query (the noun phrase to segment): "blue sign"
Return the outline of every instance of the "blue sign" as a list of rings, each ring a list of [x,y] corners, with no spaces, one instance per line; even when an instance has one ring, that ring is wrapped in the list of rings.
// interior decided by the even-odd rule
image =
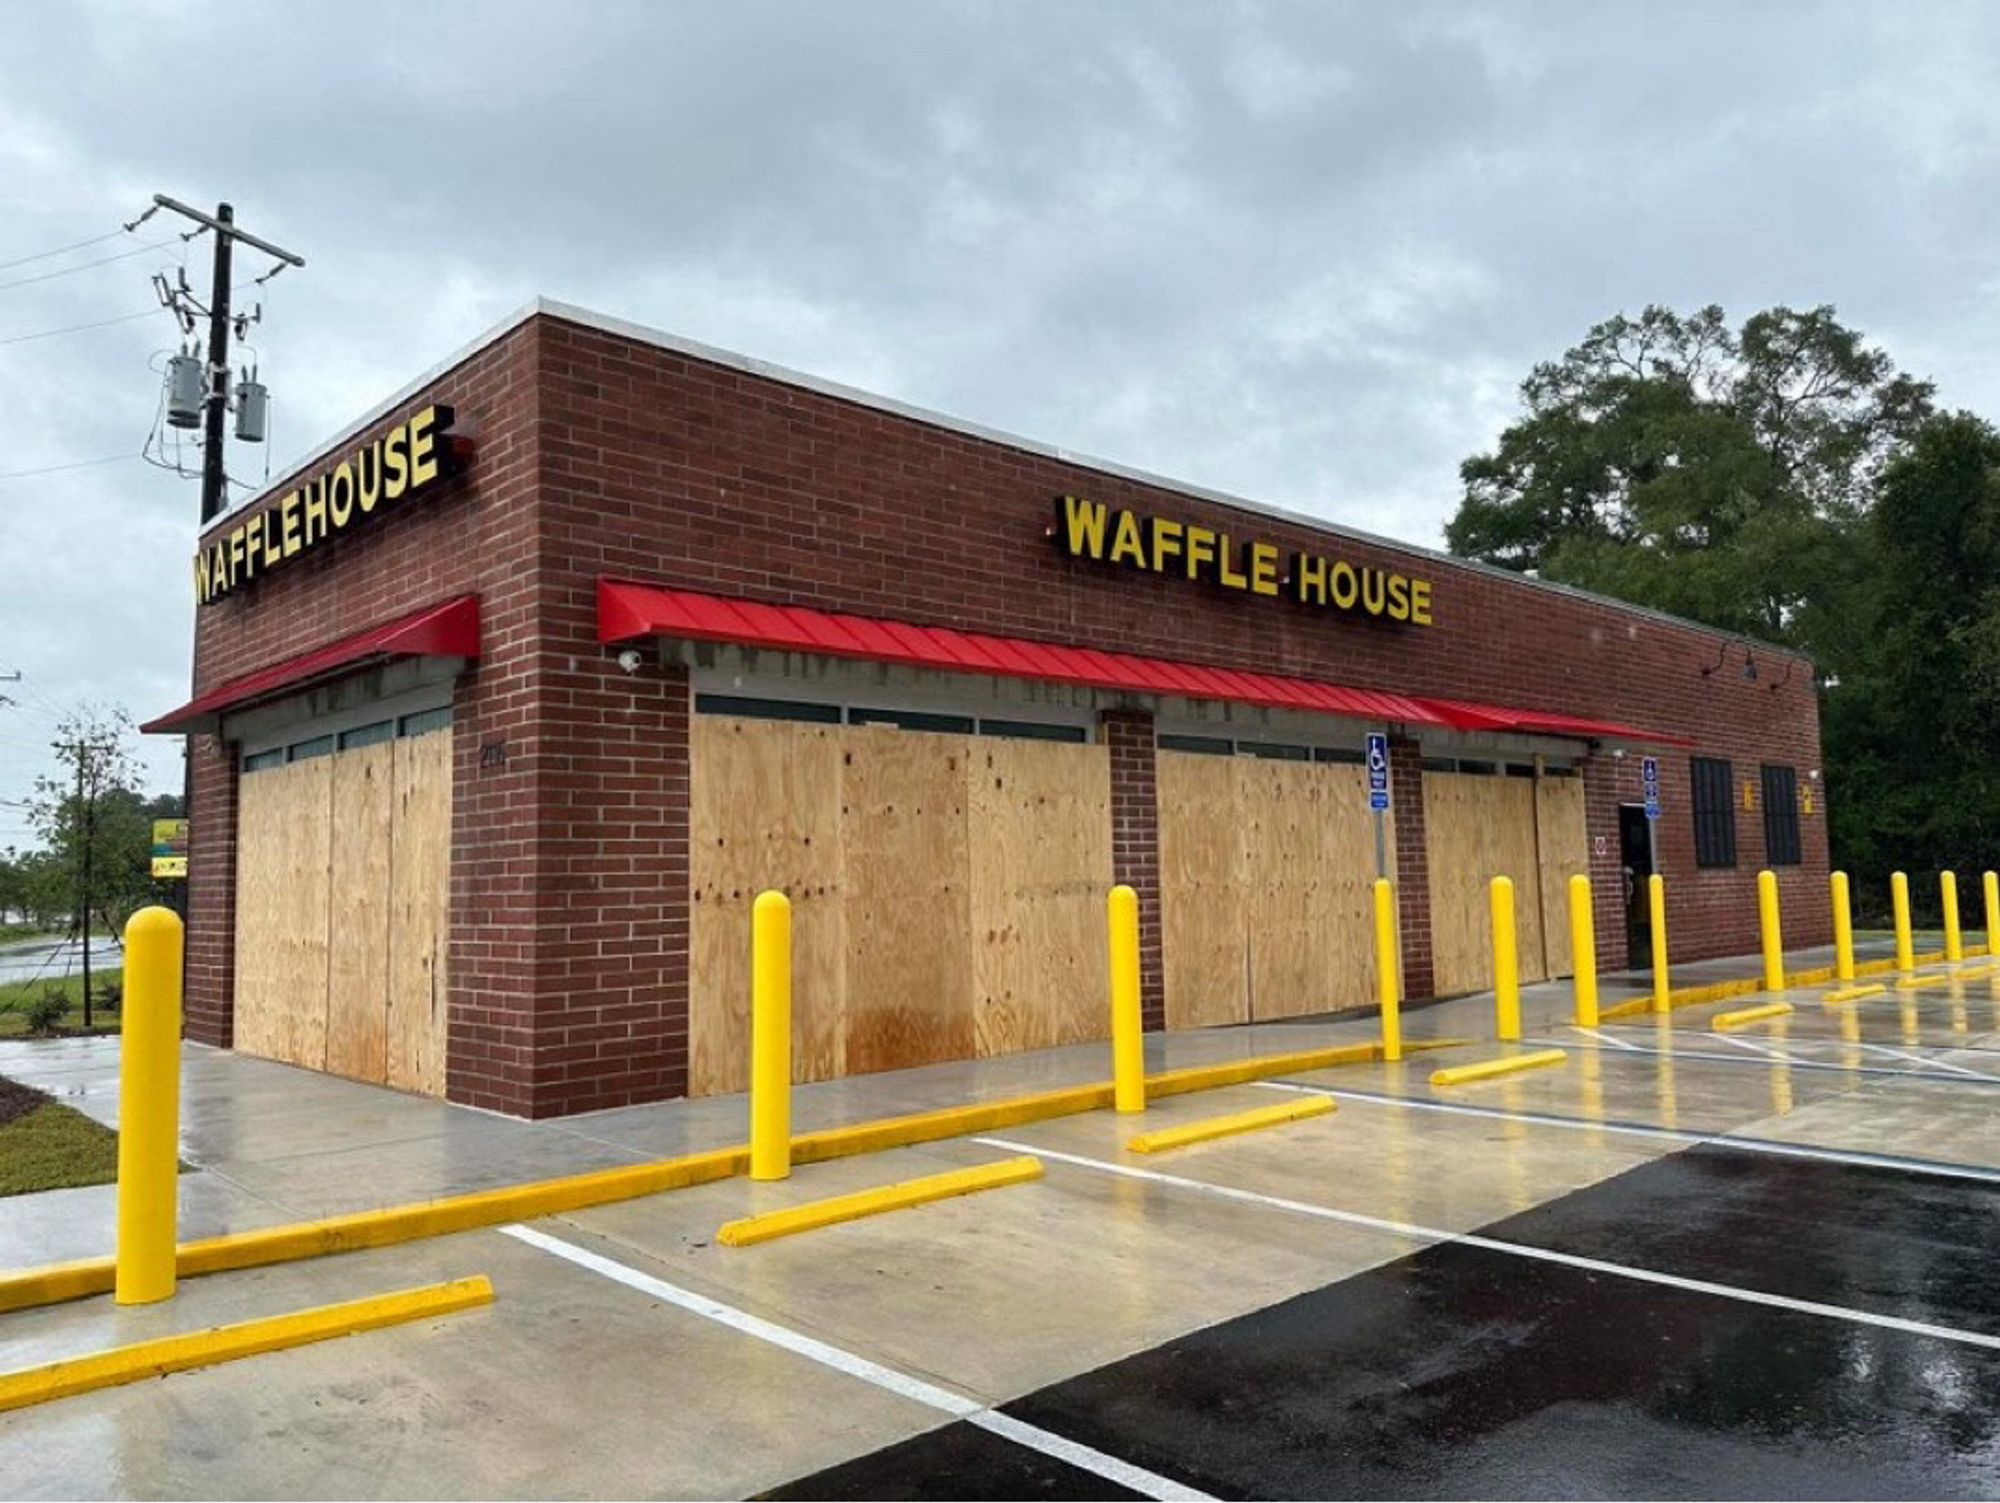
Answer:
[[[1659,820],[1661,812],[1658,760],[1653,757],[1642,758],[1642,775],[1645,815],[1648,820]]]
[[[1389,765],[1386,734],[1381,733],[1369,733],[1366,739],[1366,756],[1370,809],[1378,813],[1386,811],[1390,808],[1389,787]]]

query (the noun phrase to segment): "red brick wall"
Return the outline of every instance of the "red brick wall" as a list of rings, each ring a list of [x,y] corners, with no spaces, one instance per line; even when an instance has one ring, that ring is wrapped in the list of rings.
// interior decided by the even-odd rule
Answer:
[[[686,1051],[686,682],[654,665],[627,677],[594,637],[594,583],[600,575],[1395,689],[1616,719],[1692,739],[1754,779],[1761,760],[1818,767],[1818,725],[1809,666],[1762,649],[1755,683],[1741,678],[1743,656],[1708,633],[1442,561],[1418,558],[1072,464],[540,315],[456,367],[404,407],[449,400],[479,446],[469,475],[200,612],[196,673],[203,688],[418,606],[474,589],[482,598],[484,655],[457,689],[449,1091],[454,1099],[535,1115],[649,1099],[683,1089]],[[1107,570],[1063,558],[1044,534],[1065,491],[1435,580],[1433,628],[1349,621],[1162,577]],[[1754,874],[1764,855],[1761,818],[1739,815],[1739,867],[1726,873],[1694,871],[1686,754],[1663,755],[1662,865],[1669,878],[1674,955],[1681,960],[1755,948]],[[224,829],[234,829],[227,765],[197,763],[190,1018],[219,1041],[228,1028],[230,897]],[[1428,992],[1420,791],[1413,744],[1395,762],[1408,993]],[[1587,766],[1590,834],[1607,836],[1608,862],[1598,860],[1600,951],[1609,966],[1623,949],[1615,907],[1616,801],[1637,798],[1637,757]],[[1791,943],[1826,939],[1824,812],[1803,820],[1804,865],[1782,873]],[[1105,721],[1125,765],[1117,862],[1141,878],[1148,858],[1135,721]],[[1158,1012],[1157,922],[1148,923],[1147,1006]]]
[[[233,1038],[233,1009],[236,813],[237,781],[233,751],[213,736],[195,736],[191,746],[193,807],[201,817],[191,821],[183,1011],[186,1036],[211,1045],[227,1046]]]
[[[1114,880],[1133,887],[1139,900],[1142,1023],[1149,1030],[1165,1028],[1155,725],[1151,713],[1109,710],[1101,716],[1101,729],[1110,754]]]
[[[1419,743],[1406,737],[1392,736],[1389,741],[1391,792],[1402,988],[1405,998],[1426,998],[1434,994],[1433,952],[1429,910],[1428,858]]]
[[[472,591],[481,598],[483,653],[456,686],[448,1088],[453,1099],[520,1113],[532,1107],[536,1007],[533,910],[539,852],[536,800],[541,598],[533,567],[537,551],[536,327],[529,324],[483,350],[379,422],[376,432],[433,399],[455,405],[458,431],[474,438],[471,472],[198,611],[195,676],[201,691],[417,608]],[[229,1040],[235,808],[233,758],[198,745],[191,858],[188,1013],[193,1034],[219,1044]],[[505,764],[480,766],[480,747],[505,744]]]

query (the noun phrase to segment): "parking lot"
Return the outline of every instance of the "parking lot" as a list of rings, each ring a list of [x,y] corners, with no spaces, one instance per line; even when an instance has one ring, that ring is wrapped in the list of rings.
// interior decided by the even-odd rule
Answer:
[[[1432,1068],[1507,1052],[1489,1041],[1179,1095],[1148,1108],[1148,1130],[1316,1094],[1335,1101],[1332,1114],[1146,1158],[1124,1151],[1134,1123],[1100,1110],[800,1167],[782,1184],[735,1178],[538,1221],[187,1281],[168,1305],[119,1309],[103,1298],[0,1316],[0,1369],[472,1273],[493,1279],[489,1308],[0,1414],[0,1476],[17,1496],[1107,1496],[1971,1495],[2000,1485],[2000,1310],[1987,1251],[2000,1194],[2000,985],[1985,976],[1831,1008],[1800,990],[1792,1017],[1734,1035],[1707,1027],[1722,1004],[1571,1028],[1563,987],[1530,989],[1526,1048],[1565,1047],[1564,1066],[1446,1091],[1427,1083]],[[536,1128],[445,1108],[401,1138],[389,1096],[376,1141],[333,1115],[263,1182],[239,1150],[255,1125],[194,1093],[185,1190],[240,1224],[411,1198],[407,1179],[369,1190],[369,1162],[429,1164],[440,1192],[509,1180],[496,1141],[536,1168],[626,1162],[741,1139],[741,1101],[636,1109]],[[716,1228],[748,1213],[1027,1153],[1042,1160],[1043,1179],[742,1248],[717,1245]],[[800,1092],[802,1127],[1103,1075],[1090,1050],[862,1079]],[[1278,1025],[1150,1040],[1154,1067],[1366,1037],[1366,1024]],[[1476,998],[1411,1015],[1414,1037],[1490,1036]],[[279,1071],[285,1067],[202,1053],[189,1072]],[[79,1101],[102,1065],[72,1061]]]

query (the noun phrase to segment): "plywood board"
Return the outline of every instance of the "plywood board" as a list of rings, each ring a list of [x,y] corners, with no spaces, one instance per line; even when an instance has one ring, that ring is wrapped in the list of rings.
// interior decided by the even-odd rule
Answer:
[[[332,1073],[381,1085],[387,1078],[389,919],[395,742],[386,741],[338,753],[331,761],[330,885],[326,1067]]]
[[[1104,902],[1113,880],[1109,756],[1107,747],[986,737],[967,742],[971,771],[968,798],[968,847],[975,1000],[974,1033],[977,1053],[983,1056],[1105,1038],[1109,1029]]]
[[[1571,875],[1589,875],[1584,783],[1580,777],[1541,778],[1535,783],[1538,848],[1546,976],[1563,978],[1573,973],[1570,959],[1568,886]]]
[[[389,880],[384,896],[389,925],[386,1073],[388,1085],[425,1094],[443,1096],[446,1084],[453,747],[452,730],[446,728],[394,742],[393,812]]]
[[[842,780],[846,902],[846,1069],[858,1073],[973,1056],[975,1049],[967,796],[971,738],[852,727],[843,735]]]
[[[843,730],[832,726],[701,716],[691,732],[690,1095],[700,1096],[743,1091],[748,1077],[751,909],[757,892],[779,889],[791,899],[793,924],[793,1076],[803,1082],[845,1074],[846,961],[841,814]]]
[[[1423,778],[1430,891],[1434,981],[1440,995],[1487,989],[1492,983],[1489,880],[1505,874],[1513,881],[1516,900],[1516,941],[1520,978],[1524,983],[1544,979],[1546,974],[1540,897],[1541,874],[1536,852],[1535,783],[1527,778],[1427,772]]]
[[[236,866],[236,915],[234,985],[234,1048],[266,1059],[285,1057],[284,963],[277,949],[282,942],[285,900],[286,822],[290,785],[282,768],[244,775],[239,782]]]
[[[1372,883],[1375,873],[1373,816],[1368,808],[1365,771],[1357,766],[1268,761],[1239,762],[1239,814],[1246,838],[1246,921],[1251,967],[1250,1014],[1255,1019],[1299,1016],[1365,1005],[1373,999]],[[1393,849],[1384,841],[1393,880]]]
[[[283,967],[274,993],[282,1020],[278,1027],[278,1058],[317,1070],[325,1069],[328,983],[328,931],[330,882],[331,758],[320,757],[257,775],[280,778],[278,834],[284,845],[278,863],[284,887],[277,906],[280,929],[274,949]]]
[[[1244,759],[1235,764],[1238,828],[1246,846],[1243,860],[1245,933],[1248,964],[1247,1013],[1252,1020],[1325,1012],[1334,1005],[1327,988],[1334,943],[1323,922],[1333,903],[1328,866],[1332,809],[1328,789],[1314,764]]]
[[[1163,974],[1167,1027],[1176,1029],[1243,1022],[1249,1018],[1248,960],[1245,924],[1245,844],[1237,809],[1237,758],[1161,751],[1156,756],[1161,887]]]

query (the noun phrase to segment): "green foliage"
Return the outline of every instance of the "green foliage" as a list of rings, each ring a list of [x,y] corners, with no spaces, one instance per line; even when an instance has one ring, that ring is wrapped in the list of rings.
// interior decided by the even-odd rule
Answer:
[[[46,978],[0,983],[0,1038],[19,1036],[28,1031],[26,1012],[29,1004],[44,993],[60,995],[65,1009],[53,1025],[63,1031],[80,1031],[83,1026],[80,975],[71,974],[55,979]],[[92,1027],[94,1032],[117,1032],[120,1020],[118,1013],[103,1006],[103,987],[122,984],[122,969],[115,967],[106,970],[103,980],[94,979],[94,1004]]]
[[[1948,865],[1970,875],[2000,864],[2000,683],[2000,433],[1976,416],[1960,413],[1932,420],[1882,476],[1876,505],[1856,537],[1857,551],[1870,562],[1868,578],[1847,602],[1861,643],[1823,702],[1823,735],[1829,763],[1838,775],[1829,807],[1838,859],[1870,874],[1907,869],[1916,894],[1929,900],[1933,873]]]
[[[1733,332],[1713,305],[1687,317],[1656,306],[1599,324],[1559,361],[1538,365],[1521,388],[1527,414],[1504,432],[1495,451],[1464,462],[1464,502],[1446,530],[1452,552],[1668,610],[1725,629],[1807,646],[1839,631],[1834,605],[1857,571],[1846,533],[1863,514],[1880,468],[1930,412],[1931,387],[1896,372],[1890,360],[1836,320],[1831,308],[1767,310]]]
[[[1733,332],[1714,306],[1686,316],[1656,307],[1601,323],[1560,360],[1538,366],[1521,388],[1525,411],[1492,452],[1465,461],[1463,503],[1446,531],[1452,551],[1806,650],[1820,668],[1827,802],[1835,860],[1855,877],[1858,907],[1898,868],[1909,871],[1919,916],[1936,915],[1935,872],[1949,865],[1969,879],[2000,860],[2000,433],[1973,414],[1935,415],[1930,386],[1904,375],[1825,308],[1760,312]]]
[[[84,872],[90,874],[86,907],[92,924],[104,932],[119,933],[131,912],[149,903],[172,901],[171,888],[150,878],[153,819],[178,817],[181,800],[172,796],[149,798],[139,791],[139,769],[130,749],[131,724],[121,710],[105,713],[83,712],[62,722],[51,745],[61,771],[38,778],[28,801],[29,816],[42,847],[24,855],[9,854],[7,866],[19,909],[39,920],[72,928]]]
[[[117,1134],[78,1112],[15,1083],[0,1079],[0,1197],[74,1186],[112,1183],[117,1175]]]
[[[26,1002],[22,1008],[23,1019],[27,1032],[34,1035],[47,1035],[54,1031],[69,1010],[69,1000],[64,991],[56,987],[45,987]]]

